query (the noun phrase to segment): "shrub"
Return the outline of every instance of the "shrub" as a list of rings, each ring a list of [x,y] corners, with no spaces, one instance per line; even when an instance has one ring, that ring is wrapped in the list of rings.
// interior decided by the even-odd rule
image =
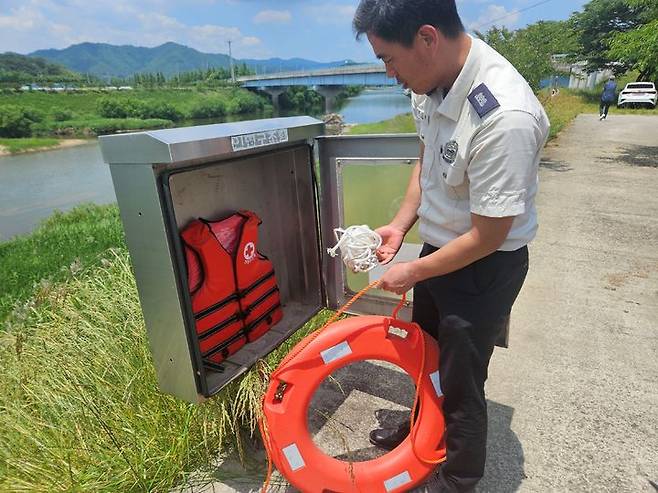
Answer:
[[[190,111],[190,117],[197,119],[220,117],[225,115],[227,111],[227,106],[224,100],[217,98],[207,98],[207,99],[197,102]]]
[[[98,112],[102,117],[109,118],[127,118],[156,119],[178,120],[182,119],[183,114],[172,105],[166,102],[152,101],[144,101],[132,98],[103,97],[99,99],[97,106]]]
[[[39,123],[44,121],[45,120],[45,116],[43,112],[39,110],[32,108],[24,108],[23,110],[26,117],[34,123]]]
[[[28,111],[20,107],[12,105],[0,106],[0,137],[5,137],[14,138],[31,136],[32,131],[31,126],[36,121],[31,118],[38,118],[37,113]]]
[[[67,109],[58,109],[53,112],[52,116],[55,121],[65,121],[70,120],[74,118],[74,113],[71,111]]]
[[[183,114],[171,104],[164,102],[160,102],[156,101],[152,102],[138,102],[142,105],[139,108],[140,114],[129,115],[132,116],[147,119],[165,119],[175,121],[181,120],[183,118]]]
[[[128,106],[130,100],[120,100],[116,98],[106,97],[101,97],[97,103],[97,110],[100,116],[107,118],[124,118],[128,117],[131,110]]]
[[[309,88],[302,86],[291,86],[281,95],[280,100],[281,107],[284,109],[293,109],[298,111],[309,112],[322,111],[323,107],[323,99],[321,95]]]
[[[232,91],[231,98],[227,106],[227,113],[231,114],[248,113],[255,112],[263,109],[263,100],[254,94],[235,91]]]

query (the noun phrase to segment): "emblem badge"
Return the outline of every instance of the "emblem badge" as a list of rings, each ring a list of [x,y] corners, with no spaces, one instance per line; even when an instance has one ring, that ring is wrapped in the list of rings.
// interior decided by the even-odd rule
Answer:
[[[458,150],[458,145],[455,140],[451,140],[445,144],[443,152],[442,157],[447,163],[451,164],[455,162],[457,156]]]
[[[468,99],[478,115],[482,118],[489,113],[500,106],[500,104],[485,84],[481,83],[468,95]]]
[[[245,264],[249,264],[252,260],[253,261],[256,255],[256,248],[253,242],[250,242],[245,245],[243,252],[243,255]]]

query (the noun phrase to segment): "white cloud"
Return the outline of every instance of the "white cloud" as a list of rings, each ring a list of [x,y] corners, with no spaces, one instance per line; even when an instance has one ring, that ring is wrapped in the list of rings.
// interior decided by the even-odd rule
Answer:
[[[517,24],[520,18],[520,12],[513,10],[508,11],[504,6],[496,5],[489,5],[485,11],[480,15],[476,21],[469,24],[468,27],[471,30],[488,30],[491,26],[495,25],[499,27],[506,26],[504,27],[512,28]]]
[[[313,6],[309,6],[305,8],[306,13],[316,22],[322,24],[334,24],[342,26],[351,26],[351,21],[357,8],[353,5],[333,4],[329,3],[327,4]]]
[[[269,23],[286,23],[290,22],[292,17],[290,12],[286,10],[285,11],[269,10],[264,10],[257,13],[253,20],[256,24]]]
[[[8,0],[9,5],[0,15],[0,51],[11,51],[26,53],[45,48],[62,48],[85,41],[123,45],[128,44],[139,46],[156,46],[171,40],[205,52],[216,53],[228,53],[227,41],[233,41],[234,56],[241,58],[256,58],[270,53],[258,37],[243,34],[239,28],[214,24],[198,24],[182,21],[164,13],[167,9],[156,10],[153,5],[162,5],[172,0],[145,0],[139,4],[126,0],[117,0],[107,5],[77,0],[62,0],[58,2],[41,0]],[[197,4],[209,0],[192,0]]]
[[[42,15],[38,12],[26,6],[10,10],[9,15],[0,15],[0,28],[10,30],[19,31],[19,32],[32,30],[44,20]]]

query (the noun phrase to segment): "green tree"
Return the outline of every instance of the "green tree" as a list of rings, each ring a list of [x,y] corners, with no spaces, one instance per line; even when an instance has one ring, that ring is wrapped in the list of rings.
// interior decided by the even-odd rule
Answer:
[[[638,81],[658,81],[658,0],[625,0],[630,10],[640,10],[638,15],[639,25],[633,29],[623,32],[616,33],[611,37],[607,54],[609,58],[616,60],[626,67],[639,70]]]
[[[31,128],[35,117],[30,115],[30,112],[26,111],[24,108],[13,105],[5,105],[0,107],[0,137],[16,138],[23,137],[29,137],[32,132]]]
[[[509,60],[528,82],[533,89],[537,90],[541,80],[553,75],[556,71],[551,58],[554,54],[565,54],[570,55],[576,52],[578,48],[577,38],[576,34],[567,21],[541,21],[516,31],[512,31],[506,28],[493,27],[485,33],[476,32],[477,36],[486,42]]]
[[[612,62],[617,62],[614,67],[615,72],[622,73],[629,69],[630,65],[619,59],[609,51],[611,41],[619,34],[633,30],[643,24],[641,17],[646,8],[643,2],[634,2],[630,0],[591,0],[584,8],[582,12],[577,12],[572,15],[571,21],[578,34],[581,47],[580,52],[581,58],[587,61],[587,69],[591,71],[609,67]],[[648,0],[654,4],[655,0]]]

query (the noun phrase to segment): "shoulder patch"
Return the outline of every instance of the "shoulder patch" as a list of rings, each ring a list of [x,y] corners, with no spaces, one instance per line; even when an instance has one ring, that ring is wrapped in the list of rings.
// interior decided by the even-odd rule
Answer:
[[[499,103],[485,84],[481,83],[468,95],[468,99],[478,114],[481,118],[500,106]]]

